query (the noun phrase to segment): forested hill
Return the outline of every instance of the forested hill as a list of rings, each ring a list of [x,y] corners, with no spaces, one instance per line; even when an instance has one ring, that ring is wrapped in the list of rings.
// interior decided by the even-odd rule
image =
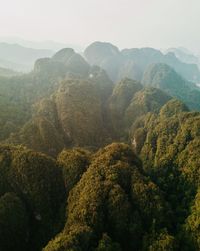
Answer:
[[[146,49],[140,50],[125,50],[121,52],[111,44],[95,44],[85,50],[86,59],[71,48],[62,49],[50,58],[38,59],[31,73],[8,76],[0,76],[0,246],[1,251],[126,251],[193,251],[200,250],[200,209],[199,205],[200,163],[200,91],[192,81],[191,77],[196,71],[196,67],[178,61],[176,70],[168,60],[171,56],[163,56],[159,52]],[[117,59],[119,54],[130,60],[123,63],[123,75],[114,75],[120,72]],[[145,66],[141,54],[151,54],[149,61],[147,56]],[[110,80],[111,71],[118,81]],[[165,58],[165,62],[158,62],[157,57]],[[138,58],[132,59],[137,54]],[[110,60],[105,60],[106,55]],[[134,79],[130,77],[139,76]]]

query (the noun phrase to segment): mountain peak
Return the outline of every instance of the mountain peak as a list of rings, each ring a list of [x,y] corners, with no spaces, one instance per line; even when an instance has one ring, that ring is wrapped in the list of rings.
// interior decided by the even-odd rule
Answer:
[[[60,62],[64,63],[68,60],[69,60],[70,57],[75,54],[75,51],[71,48],[64,48],[60,50],[53,55],[52,59],[56,61],[60,61]]]

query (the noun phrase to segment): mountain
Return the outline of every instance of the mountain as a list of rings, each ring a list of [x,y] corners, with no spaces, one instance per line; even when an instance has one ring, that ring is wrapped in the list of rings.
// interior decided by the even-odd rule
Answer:
[[[109,250],[139,250],[142,245],[141,240],[143,233],[150,231],[152,221],[155,216],[160,216],[159,220],[156,224],[157,228],[165,222],[165,212],[167,215],[167,205],[163,199],[161,191],[155,184],[142,174],[140,164],[138,159],[127,145],[114,143],[98,151],[94,156],[92,162],[76,186],[71,191],[68,198],[68,205],[66,222],[62,232],[55,237],[44,249],[49,251],[56,250],[101,250],[109,247]],[[145,204],[144,199],[151,199],[150,203]],[[142,222],[147,222],[141,228],[139,227]],[[144,189],[138,189],[140,187]]]
[[[58,51],[62,49],[63,48],[73,48],[77,51],[79,52],[83,51],[83,49],[80,45],[69,43],[64,43],[50,40],[40,41],[36,41],[28,40],[18,37],[10,37],[12,36],[7,37],[3,36],[5,37],[0,36],[0,42],[2,42],[10,44],[18,44],[24,47],[36,49],[41,49],[53,51]]]
[[[195,64],[199,66],[200,62],[198,56],[195,55],[191,52],[185,48],[180,47],[178,48],[170,48],[166,50],[166,54],[167,53],[171,52],[174,53],[177,58],[181,61],[185,63],[191,64]]]
[[[87,77],[88,75],[90,66],[89,65],[80,54],[76,53],[75,52],[73,49],[66,48],[57,52],[52,58],[53,61],[63,63],[68,69],[69,72],[70,70],[73,74],[78,75],[79,75],[82,77]]]
[[[135,121],[140,117],[147,114],[148,112],[157,113],[159,112],[163,105],[167,103],[171,98],[171,96],[159,89],[155,88],[150,88],[146,87],[148,88],[144,88],[136,93],[133,97],[125,111],[124,119],[125,121],[126,128],[129,128],[133,123]]]
[[[17,144],[23,144],[33,149],[55,155],[61,151],[64,146],[73,146],[96,147],[100,146],[109,140],[108,133],[106,127],[107,122],[103,115],[103,107],[99,88],[95,81],[87,80],[79,80],[73,79],[71,80],[63,81],[60,85],[57,91],[53,94],[52,98],[43,100],[35,107],[36,113],[30,121],[26,123],[16,135],[12,135],[7,142],[11,142]]]
[[[150,64],[157,63],[163,63],[167,64],[172,67],[180,74],[185,78],[190,81],[199,82],[200,78],[200,72],[196,64],[188,64],[181,61],[176,57],[174,53],[170,52],[165,55],[158,50],[151,48],[143,48],[139,49],[135,48],[131,49],[125,49],[121,51],[115,46],[111,44],[102,42],[94,42],[85,49],[84,55],[88,62],[92,65],[97,65],[101,67],[107,71],[110,77],[114,81],[118,81],[125,77],[132,78],[132,79],[141,80],[143,73]]]
[[[20,129],[32,116],[32,106],[41,99],[53,93],[53,92],[58,86],[57,82],[66,77],[68,71],[64,65],[58,62],[53,62],[49,59],[41,59],[36,61],[35,66],[33,71],[27,74],[22,74],[18,76],[8,77],[0,77],[0,100],[1,108],[0,106],[1,122],[0,120],[1,135],[0,139],[2,140],[8,137],[12,131],[13,134]]]
[[[71,70],[68,70],[66,66],[63,64],[50,59],[49,57],[44,59],[40,59],[35,62],[34,70],[27,74],[21,74],[20,76],[6,77],[0,77],[0,101],[1,105],[0,109],[1,119],[0,123],[1,133],[1,140],[7,138],[10,133],[18,131],[21,126],[31,118],[32,114],[31,110],[34,103],[38,102],[42,98],[47,97],[52,94],[54,90],[58,88],[58,83],[60,80],[65,78],[67,74],[70,74]]]
[[[34,111],[28,121],[18,130],[7,138],[5,142],[15,144],[22,144],[37,151],[40,151],[55,156],[65,147],[83,147],[91,149],[95,149],[111,142],[114,140],[127,141],[129,130],[132,123],[141,116],[149,112],[153,112],[157,113],[160,109],[171,97],[164,93],[160,90],[155,88],[144,88],[139,82],[129,79],[125,79],[121,81],[113,88],[113,84],[105,74],[105,72],[96,68],[98,76],[93,73],[92,79],[90,72],[89,78],[83,79],[73,78],[61,81],[52,93],[34,104]],[[104,85],[101,84],[103,79]]]
[[[149,86],[159,88],[161,89],[170,95],[174,97],[176,97],[186,103],[186,105],[190,108],[194,110],[199,110],[200,108],[200,102],[199,104],[200,96],[200,91],[198,87],[192,83],[184,79],[169,66],[165,64],[151,64],[144,73],[143,77],[142,82],[145,86]]]
[[[31,73],[10,78],[4,78],[0,79],[0,87],[1,93],[0,100],[2,104],[0,110],[2,118],[0,126],[2,131],[1,140],[7,143],[18,144],[22,144],[32,149],[46,153],[55,156],[65,147],[75,147],[98,148],[115,140],[127,142],[131,124],[140,117],[150,112],[157,114],[165,103],[169,101],[172,97],[176,97],[183,101],[192,109],[199,109],[198,89],[191,83],[185,80],[176,73],[172,68],[167,65],[161,64],[150,65],[143,77],[143,85],[138,81],[125,78],[114,85],[104,70],[97,66],[92,67],[85,61],[83,57],[70,48],[64,48],[51,57],[37,60],[35,64],[34,69]],[[9,109],[9,114],[5,111]]]
[[[158,114],[147,114],[134,123],[131,136],[132,148],[125,143],[113,143],[92,153],[82,148],[66,149],[61,152],[56,160],[22,147],[0,146],[0,169],[2,182],[0,188],[0,225],[9,222],[6,229],[1,227],[1,247],[3,251],[12,250],[14,246],[18,250],[46,250],[50,251],[67,250],[87,250],[96,251],[109,249],[121,251],[138,250],[189,250],[193,251],[199,249],[198,238],[199,230],[192,222],[198,222],[198,194],[199,178],[196,172],[199,172],[197,155],[199,150],[199,135],[198,131],[199,119],[199,113],[189,112],[186,106],[179,101],[172,99],[163,106]],[[9,241],[14,232],[13,242]]]
[[[131,101],[135,94],[143,88],[143,86],[137,81],[132,80],[127,78],[124,78],[126,79],[122,79],[119,83],[117,83],[113,89],[112,95],[110,97],[108,101],[108,106],[109,114],[112,125],[112,127],[115,133],[115,135],[119,135],[124,136],[124,126],[125,128],[124,119],[124,114]]]
[[[132,71],[135,66],[131,56],[137,54],[137,67],[148,68],[139,72],[142,82],[125,77],[114,84],[104,69],[96,65],[91,66],[82,56],[70,48],[64,48],[50,57],[37,59],[33,69],[30,73],[7,77],[0,76],[0,247],[1,251],[42,251],[180,251],[193,251],[200,250],[199,212],[200,166],[199,160],[200,148],[200,112],[194,110],[199,108],[199,96],[197,88],[192,82],[186,80],[167,64],[160,63],[150,64],[154,57],[155,61],[163,55],[158,51],[150,49],[125,51],[121,52],[110,44],[106,44],[106,49],[100,50],[97,58],[93,58],[93,52],[89,56],[99,62],[107,58],[104,65],[110,66],[110,73],[118,72],[118,67],[123,60],[123,74],[127,74],[126,66],[130,58],[130,74],[138,74],[138,70]],[[116,62],[115,67],[111,64],[114,58]],[[97,45],[101,47],[101,43],[94,46],[94,52]],[[141,54],[146,56],[146,61]]]
[[[102,61],[107,60],[108,60],[113,57],[120,55],[118,54],[120,53],[118,48],[110,43],[94,42],[86,48],[84,54],[88,61],[93,65],[98,65],[102,63]]]
[[[197,203],[199,184],[199,160],[197,157],[199,154],[199,147],[200,137],[198,128],[200,124],[200,114],[196,112],[188,112],[188,108],[182,103],[176,100],[171,100],[163,106],[158,115],[152,114],[148,114],[135,123],[132,128],[132,134],[131,139],[134,149],[139,155],[143,163],[146,174],[147,173],[154,179],[160,188],[165,192],[167,201],[171,204],[175,214],[174,219],[182,228],[176,228],[176,231],[180,231],[184,242],[180,245],[180,249],[185,250],[199,250],[199,244],[198,240],[199,232],[196,227],[199,223],[199,217],[194,213],[197,213],[199,209]]]
[[[0,98],[1,106],[0,110],[1,118],[0,124],[1,132],[1,141],[14,144],[23,144],[29,148],[55,156],[65,147],[83,147],[91,149],[96,149],[114,141],[119,141],[128,142],[128,137],[131,125],[140,117],[150,112],[157,114],[163,105],[173,97],[175,97],[185,102],[189,108],[199,110],[199,91],[193,84],[185,80],[170,67],[164,64],[160,64],[150,65],[144,74],[142,84],[138,81],[125,78],[114,85],[104,70],[97,66],[90,66],[81,55],[69,48],[65,48],[54,54],[51,58],[38,59],[35,63],[34,69],[31,73],[8,78],[0,77],[0,88],[1,94]],[[119,53],[113,47],[113,54]]]
[[[106,108],[106,102],[112,91],[113,84],[104,71],[98,67],[90,67],[86,61],[78,54],[71,49],[63,49],[50,58],[40,59],[36,61],[33,71],[28,74],[10,78],[0,78],[0,87],[1,93],[0,100],[2,104],[0,111],[2,115],[1,126],[2,133],[1,140],[5,140],[10,134],[10,138],[6,141],[17,144],[22,144],[39,151],[54,155],[61,151],[64,146],[81,146],[96,147],[105,144],[105,140],[109,125]],[[110,141],[109,136],[106,141]],[[6,113],[8,108],[10,112]],[[48,135],[52,135],[51,139]]]
[[[20,45],[16,44],[10,44],[1,42],[0,45],[0,66],[2,67],[9,68],[16,71],[22,71],[26,72],[32,70],[35,61],[39,58],[52,56],[53,52],[49,50],[43,49],[35,49],[24,47]]]

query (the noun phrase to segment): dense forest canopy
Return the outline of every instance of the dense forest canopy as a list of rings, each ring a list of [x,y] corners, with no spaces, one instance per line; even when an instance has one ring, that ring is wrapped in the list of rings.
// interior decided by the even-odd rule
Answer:
[[[4,251],[123,251],[195,251],[200,250],[200,125],[200,89],[195,85],[200,79],[200,73],[194,58],[188,58],[174,50],[166,54],[151,48],[119,50],[116,46],[108,43],[95,42],[86,48],[84,55],[80,55],[70,48],[64,48],[53,55],[36,60],[33,71],[24,74],[6,69],[0,69],[0,249]]]

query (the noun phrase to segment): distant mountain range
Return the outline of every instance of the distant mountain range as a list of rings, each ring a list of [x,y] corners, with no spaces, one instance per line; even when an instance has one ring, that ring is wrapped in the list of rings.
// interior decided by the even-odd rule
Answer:
[[[119,81],[126,76],[137,80],[141,80],[143,73],[150,64],[159,63],[167,64],[172,67],[187,80],[197,83],[200,83],[200,73],[199,69],[200,61],[198,56],[192,54],[191,52],[184,48],[171,48],[163,52],[153,48],[140,48],[124,49],[121,51],[115,46],[109,43],[101,42],[95,42],[90,45],[84,50],[81,46],[70,44],[60,43],[52,41],[43,41],[39,42],[33,41],[29,41],[13,37],[4,38],[6,37],[0,37],[0,67],[14,70],[20,72],[28,72],[32,70],[36,60],[40,58],[51,57],[55,52],[65,48],[73,48],[85,57],[86,61],[90,64],[99,66],[105,70],[106,70],[110,78],[114,81]]]
[[[84,53],[85,57],[90,64],[94,64],[99,66],[106,70],[110,77],[114,81],[118,81],[124,77],[129,77],[137,80],[141,80],[143,74],[147,67],[151,64],[159,63],[163,63],[168,65],[174,68],[176,72],[180,74],[186,79],[193,82],[200,82],[200,72],[197,64],[191,63],[186,63],[177,57],[174,52],[169,52],[165,54],[158,50],[153,48],[140,48],[124,49],[121,51],[115,46],[109,43],[101,42],[94,42],[86,48]]]
[[[32,70],[34,63],[38,58],[51,56],[53,53],[53,51],[44,49],[37,49],[27,48],[17,44],[0,43],[0,67],[3,67],[11,69],[18,71],[24,71],[24,72]]]
[[[185,48],[181,47],[177,47],[179,48],[170,48],[165,51],[167,53],[171,52],[174,53],[177,58],[181,61],[185,63],[192,64],[198,64],[196,65],[200,66],[200,60],[199,56],[195,55],[190,51]]]
[[[77,51],[79,52],[84,50],[85,49],[81,46],[76,44],[70,43],[59,42],[50,40],[40,41],[35,41],[27,40],[17,37],[0,37],[0,42],[3,42],[11,44],[18,44],[25,47],[36,49],[45,49],[55,51],[57,51],[63,48],[73,48]]]
[[[34,64],[37,59],[47,57],[51,57],[55,52],[60,50],[63,48],[73,48],[77,51],[80,52],[84,50],[81,46],[69,43],[64,43],[52,41],[30,41],[26,40],[16,37],[0,37],[0,67],[11,69],[17,71],[23,72],[27,72],[33,69]]]

